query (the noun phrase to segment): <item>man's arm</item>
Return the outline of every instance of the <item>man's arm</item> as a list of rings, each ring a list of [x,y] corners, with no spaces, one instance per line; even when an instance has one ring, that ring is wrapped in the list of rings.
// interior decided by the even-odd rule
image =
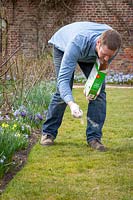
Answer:
[[[77,66],[78,59],[81,57],[82,40],[79,35],[71,41],[66,48],[63,56],[59,73],[58,78],[58,86],[60,93],[61,98],[69,105],[71,112],[72,116],[78,118],[82,117],[83,113],[83,112],[80,108],[74,101],[74,100],[70,86],[70,82],[74,71],[76,66]]]
[[[79,36],[76,36],[67,46],[64,53],[62,60],[60,69],[58,77],[58,86],[60,93],[61,98],[67,103],[70,101],[74,101],[73,99],[72,92],[70,86],[70,82],[74,71],[77,65],[78,60],[81,56],[81,47],[80,43],[82,43],[81,38],[80,40]]]
[[[79,105],[74,102],[74,100],[70,86],[70,81],[72,77],[72,75],[74,71],[77,64],[77,61],[80,55],[80,51],[79,47],[78,47],[73,43],[69,45],[67,49],[66,47],[66,52],[65,52],[63,57],[59,74],[58,79],[58,85],[60,93],[60,95],[65,102],[67,103],[70,108],[72,116],[78,118],[82,117],[83,113],[84,112],[80,109]]]

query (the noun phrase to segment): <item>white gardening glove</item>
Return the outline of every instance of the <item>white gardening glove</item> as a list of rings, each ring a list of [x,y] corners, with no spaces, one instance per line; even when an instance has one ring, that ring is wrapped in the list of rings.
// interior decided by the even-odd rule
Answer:
[[[73,102],[70,106],[69,104],[70,107],[72,116],[76,118],[81,118],[83,115],[83,111],[79,108],[79,104],[78,106],[77,104]]]

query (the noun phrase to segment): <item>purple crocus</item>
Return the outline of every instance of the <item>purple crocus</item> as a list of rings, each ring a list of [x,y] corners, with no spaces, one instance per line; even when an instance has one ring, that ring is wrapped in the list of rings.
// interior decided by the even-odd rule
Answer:
[[[4,117],[0,115],[0,121],[3,121]]]
[[[34,116],[33,115],[29,115],[29,119],[32,120],[34,119]]]
[[[36,119],[38,119],[42,121],[43,120],[43,116],[39,113],[37,114],[36,115]]]
[[[15,117],[18,117],[20,115],[20,111],[18,110],[17,110],[13,113]]]
[[[46,117],[47,113],[47,110],[44,110],[44,114]]]
[[[26,115],[26,111],[21,111],[20,115],[23,117],[27,116]]]
[[[7,115],[5,115],[6,120],[10,120],[10,117]]]

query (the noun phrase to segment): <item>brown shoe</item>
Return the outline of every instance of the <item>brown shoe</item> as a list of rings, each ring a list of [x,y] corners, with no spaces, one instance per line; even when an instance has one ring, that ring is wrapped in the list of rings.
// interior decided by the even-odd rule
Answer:
[[[40,144],[44,146],[49,146],[54,144],[54,138],[50,135],[44,134],[46,135],[42,135],[41,139]]]
[[[99,151],[103,152],[107,150],[104,146],[99,140],[95,139],[88,143],[90,146],[92,148]]]

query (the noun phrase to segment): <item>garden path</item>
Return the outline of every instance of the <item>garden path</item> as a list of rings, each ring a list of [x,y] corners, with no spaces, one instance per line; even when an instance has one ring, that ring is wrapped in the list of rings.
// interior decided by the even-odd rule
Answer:
[[[133,86],[119,85],[106,85],[107,88],[129,88],[133,89]],[[72,87],[75,88],[84,88],[84,85],[80,85],[76,84]]]

